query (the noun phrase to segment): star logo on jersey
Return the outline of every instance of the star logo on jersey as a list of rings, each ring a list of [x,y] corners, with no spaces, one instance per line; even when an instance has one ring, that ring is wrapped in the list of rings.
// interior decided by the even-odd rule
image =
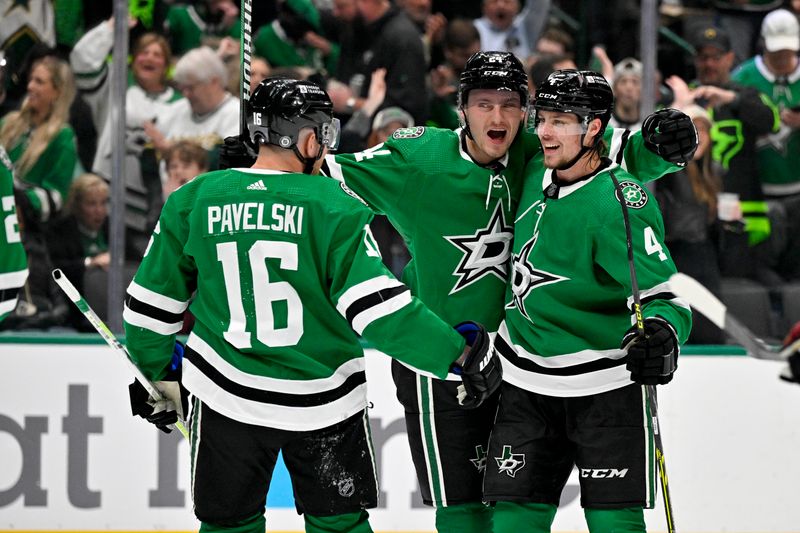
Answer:
[[[477,457],[469,459],[471,463],[475,466],[478,471],[481,472],[485,471],[486,465],[487,452],[482,445],[475,446],[476,456]]]
[[[517,308],[526,319],[531,320],[525,306],[525,299],[536,288],[569,279],[565,277],[554,274],[535,268],[529,261],[529,256],[537,241],[539,234],[538,230],[529,241],[525,243],[519,253],[512,256],[512,262],[514,270],[512,282],[512,301],[506,305],[507,309]]]
[[[510,477],[514,478],[517,472],[524,467],[526,463],[525,458],[525,454],[518,454],[512,453],[510,445],[504,445],[501,457],[494,457],[498,466],[498,473],[505,473]]]
[[[787,153],[788,142],[793,130],[782,123],[778,132],[762,136],[758,140],[756,144],[757,148],[769,147],[776,152],[785,157]]]
[[[8,15],[11,11],[18,7],[22,8],[29,12],[30,12],[30,0],[12,0],[11,4],[4,14],[4,16]]]
[[[486,227],[478,229],[474,235],[452,236],[443,237],[465,254],[452,274],[459,278],[449,294],[455,293],[488,275],[493,275],[505,282],[507,278],[513,228],[506,222],[502,206],[499,201]]]
[[[638,209],[642,207],[647,203],[648,199],[647,193],[644,190],[639,184],[631,181],[622,181],[619,185],[626,205],[632,208]]]

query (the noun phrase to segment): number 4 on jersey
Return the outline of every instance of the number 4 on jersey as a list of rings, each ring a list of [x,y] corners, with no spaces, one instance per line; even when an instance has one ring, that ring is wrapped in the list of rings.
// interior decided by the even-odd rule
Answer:
[[[658,241],[652,228],[649,226],[644,229],[644,238],[645,250],[648,255],[651,255],[657,253],[660,261],[664,261],[668,258],[663,251],[663,247]]]

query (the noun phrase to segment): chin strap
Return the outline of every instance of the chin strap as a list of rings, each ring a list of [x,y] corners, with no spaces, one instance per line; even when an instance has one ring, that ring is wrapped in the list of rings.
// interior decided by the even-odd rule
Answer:
[[[319,143],[319,148],[317,153],[314,158],[307,158],[302,155],[298,149],[296,143],[292,148],[295,155],[298,159],[303,165],[303,174],[312,174],[314,165],[318,160],[322,158],[324,147],[323,143]]]

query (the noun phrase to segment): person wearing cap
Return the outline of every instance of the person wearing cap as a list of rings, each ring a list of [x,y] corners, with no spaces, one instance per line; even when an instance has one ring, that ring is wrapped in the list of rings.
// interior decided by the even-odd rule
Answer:
[[[695,50],[694,61],[697,77],[690,87],[679,77],[673,76],[665,80],[676,96],[672,107],[682,108],[695,103],[709,110],[714,125],[712,129],[713,159],[721,168],[723,181],[723,192],[737,194],[741,203],[742,220],[727,224],[720,256],[722,276],[757,278],[763,270],[762,247],[757,247],[770,235],[770,225],[756,162],[756,144],[759,137],[775,131],[778,117],[770,100],[753,88],[737,84],[730,78],[735,59],[729,35],[720,28],[708,26],[700,29],[691,40]]]
[[[734,52],[737,64],[752,56],[758,44],[760,26],[765,15],[771,11],[780,7],[784,4],[783,0],[713,0],[713,7],[716,15],[715,19],[720,27],[724,29],[731,37],[731,46]]]
[[[626,128],[632,131],[637,131],[641,129],[640,104],[641,99],[642,63],[636,59],[628,57],[614,65],[612,86],[615,94],[614,106],[609,124],[615,127]]]
[[[772,243],[777,247],[777,256],[772,259],[771,264],[784,281],[800,279],[800,235],[800,170],[797,165],[800,151],[800,61],[797,56],[800,51],[800,24],[794,14],[784,9],[778,9],[768,14],[763,21],[761,33],[764,43],[764,52],[748,60],[733,73],[733,79],[743,85],[755,88],[773,101],[779,111],[780,121],[779,130],[761,139],[757,148],[757,165],[766,199],[776,201],[772,207],[781,221],[784,215],[787,226],[786,241]]]

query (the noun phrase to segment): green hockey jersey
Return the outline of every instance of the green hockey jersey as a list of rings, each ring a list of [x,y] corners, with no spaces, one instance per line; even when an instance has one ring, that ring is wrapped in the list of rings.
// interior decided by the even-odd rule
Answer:
[[[188,340],[182,379],[184,386],[214,410],[245,423],[298,431],[322,428],[349,417],[366,406],[365,360],[357,332],[381,350],[415,367],[443,378],[465,345],[461,335],[422,305],[384,266],[369,227],[373,213],[339,183],[329,178],[264,170],[242,169],[205,173],[180,188],[168,198],[140,268],[129,287],[123,317],[131,357],[149,379],[161,379],[169,365],[174,339],[187,306],[196,319]]]
[[[513,253],[514,278],[507,295],[506,318],[499,330],[496,345],[501,355],[505,380],[518,387],[550,396],[583,396],[612,390],[632,383],[620,345],[623,336],[633,323],[631,282],[622,210],[609,173],[613,171],[622,188],[630,219],[636,270],[644,318],[660,316],[673,325],[680,343],[686,341],[691,325],[690,307],[670,293],[668,279],[676,270],[664,243],[663,221],[656,201],[634,177],[613,163],[585,179],[558,187],[553,181],[553,171],[545,168],[540,156],[528,164],[524,191],[517,217]]]
[[[759,174],[765,194],[775,196],[786,196],[800,193],[800,167],[796,164],[800,153],[800,131],[781,123],[775,132],[760,137],[756,143]],[[789,76],[778,78],[768,70],[763,61],[763,56],[759,55],[745,62],[733,73],[732,78],[742,85],[753,87],[768,97],[781,109],[792,109],[800,106],[800,64]]]
[[[540,150],[539,138],[527,131],[520,134],[498,166],[488,168],[475,163],[462,147],[461,130],[416,127],[397,130],[386,142],[359,153],[328,156],[326,161],[331,176],[346,183],[376,212],[385,214],[407,243],[411,258],[401,278],[424,303],[449,324],[474,319],[494,331],[502,320],[506,286],[509,275],[513,222],[522,190],[524,164]],[[626,166],[643,181],[649,181],[679,168],[664,161],[645,147],[640,133],[608,128],[604,136],[612,158]]]
[[[3,222],[0,232],[0,322],[15,309],[20,288],[26,283],[28,272],[26,255],[21,241],[14,197],[12,165],[4,149],[0,146],[0,212]]]

